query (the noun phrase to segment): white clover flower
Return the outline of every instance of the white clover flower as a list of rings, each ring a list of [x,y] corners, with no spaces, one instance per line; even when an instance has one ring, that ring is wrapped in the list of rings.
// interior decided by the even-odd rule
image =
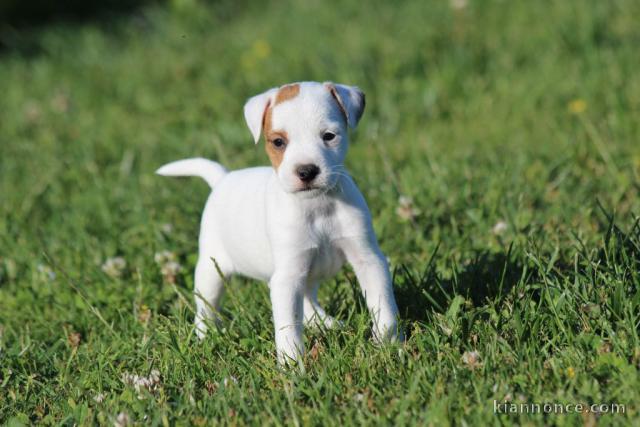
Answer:
[[[141,400],[145,398],[143,391],[145,390],[151,393],[156,392],[161,387],[160,376],[160,371],[153,369],[147,377],[125,372],[122,376],[122,382],[126,385],[132,386],[135,390]]]
[[[102,403],[106,398],[106,394],[102,393],[99,393],[93,397],[93,400],[97,403]]]
[[[37,269],[37,270],[39,274],[43,279],[51,281],[55,280],[56,276],[56,273],[47,265],[42,264],[38,264]]]
[[[155,253],[154,258],[155,262],[160,266],[161,266],[169,262],[174,261],[178,258],[177,257],[175,253],[167,250],[166,250]]]
[[[504,233],[508,229],[508,225],[505,221],[501,220],[500,219],[492,228],[492,233],[495,235],[500,235]]]
[[[131,419],[127,413],[125,412],[120,412],[117,416],[115,421],[114,423],[114,427],[125,427],[131,424]]]
[[[225,388],[230,386],[233,385],[237,385],[238,383],[238,381],[236,377],[232,376],[228,377],[225,377],[222,382]]]
[[[463,363],[464,364],[470,369],[474,369],[480,366],[480,353],[474,350],[470,352],[464,352],[461,359]]]
[[[162,275],[165,277],[171,277],[177,275],[177,273],[181,271],[181,265],[178,263],[174,261],[170,261],[162,266],[161,271]]]
[[[101,267],[102,271],[110,277],[115,279],[121,277],[125,269],[127,264],[125,259],[121,257],[112,257],[114,258],[109,258],[103,263]]]
[[[177,274],[181,271],[182,267],[177,261],[177,257],[175,253],[168,251],[162,251],[154,254],[154,259],[157,264],[160,268],[161,273],[165,282],[173,284],[176,282],[176,278]]]
[[[400,196],[398,202],[398,206],[396,209],[396,214],[404,220],[412,220],[419,215],[420,215],[421,211],[414,207],[412,198],[405,196]]]

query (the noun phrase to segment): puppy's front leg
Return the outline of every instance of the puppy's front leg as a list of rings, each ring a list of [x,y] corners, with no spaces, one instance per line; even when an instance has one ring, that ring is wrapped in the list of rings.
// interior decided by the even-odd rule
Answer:
[[[394,296],[392,282],[387,261],[377,244],[374,237],[364,237],[344,239],[341,245],[347,260],[352,266],[355,272],[373,320],[373,331],[374,337],[378,342],[388,340],[392,341],[404,339],[402,332],[398,328],[398,310]]]
[[[303,304],[304,288],[306,281],[306,274],[288,269],[277,268],[269,283],[275,333],[275,337],[278,360],[281,365],[301,361],[304,352],[303,335]]]

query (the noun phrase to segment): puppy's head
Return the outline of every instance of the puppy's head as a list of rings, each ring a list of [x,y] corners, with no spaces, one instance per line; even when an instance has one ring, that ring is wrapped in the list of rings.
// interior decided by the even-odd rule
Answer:
[[[330,83],[303,82],[290,84],[269,90],[248,100],[244,108],[245,119],[256,143],[258,143],[262,132],[265,138],[266,151],[275,170],[280,184],[285,191],[293,193],[319,194],[335,186],[341,172],[348,145],[347,128],[356,126],[363,112],[365,104],[364,94],[356,87]]]

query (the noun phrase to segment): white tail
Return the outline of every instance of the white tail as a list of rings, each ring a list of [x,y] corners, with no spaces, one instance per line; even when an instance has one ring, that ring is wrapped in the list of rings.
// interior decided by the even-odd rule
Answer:
[[[156,174],[164,176],[195,176],[203,178],[208,183],[211,188],[228,172],[223,166],[216,162],[202,158],[192,158],[177,161],[167,164],[159,168],[156,172]]]

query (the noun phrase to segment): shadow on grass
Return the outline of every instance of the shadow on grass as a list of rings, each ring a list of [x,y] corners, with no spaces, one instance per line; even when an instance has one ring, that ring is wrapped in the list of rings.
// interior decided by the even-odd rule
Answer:
[[[562,259],[549,248],[543,249],[534,242],[529,242],[529,246],[538,254],[528,259],[521,254],[514,254],[511,246],[504,252],[479,251],[461,267],[454,267],[452,273],[446,277],[436,271],[434,260],[437,254],[437,248],[422,273],[403,265],[394,270],[394,289],[402,320],[423,322],[432,320],[435,313],[445,313],[456,296],[461,296],[474,307],[491,305],[498,309],[521,295],[536,301],[543,297],[541,291],[530,285],[543,282],[552,283],[556,293],[560,284],[568,277],[588,283],[597,272],[612,283],[633,283],[632,273],[640,269],[640,218],[636,218],[626,231],[618,225],[614,215],[599,204],[600,214],[596,218],[603,241],[599,247],[589,248],[574,234],[576,250],[579,254],[578,258]],[[614,305],[610,307],[613,322],[616,318],[624,318],[624,311]],[[619,292],[631,295],[636,291],[632,285]],[[596,295],[589,295],[592,304],[598,304]],[[518,289],[518,296],[514,295],[514,288]]]
[[[432,261],[428,263],[423,273],[418,274],[403,265],[395,269],[394,274],[395,292],[397,301],[402,318],[411,321],[426,321],[431,318],[432,313],[445,313],[454,297],[459,295],[472,302],[473,306],[485,305],[490,301],[499,303],[519,283],[527,280],[529,275],[524,265],[520,262],[514,259],[510,252],[504,253],[494,253],[483,251],[478,253],[459,270],[454,270],[450,278],[444,278],[436,272],[432,256]]]
[[[510,250],[505,253],[498,253],[486,251],[479,252],[460,269],[454,271],[451,277],[444,277],[435,269],[436,250],[422,272],[404,265],[399,266],[393,270],[394,291],[401,319],[410,322],[432,322],[435,313],[445,313],[456,296],[461,296],[476,307],[488,304],[501,305],[513,288],[519,284],[524,284],[532,280],[532,270],[526,268],[524,264],[513,255]],[[367,306],[354,273],[349,271],[346,275],[350,287],[338,287],[337,281],[327,306],[329,313],[336,313],[346,306],[344,301],[353,301],[355,313],[367,313]]]

